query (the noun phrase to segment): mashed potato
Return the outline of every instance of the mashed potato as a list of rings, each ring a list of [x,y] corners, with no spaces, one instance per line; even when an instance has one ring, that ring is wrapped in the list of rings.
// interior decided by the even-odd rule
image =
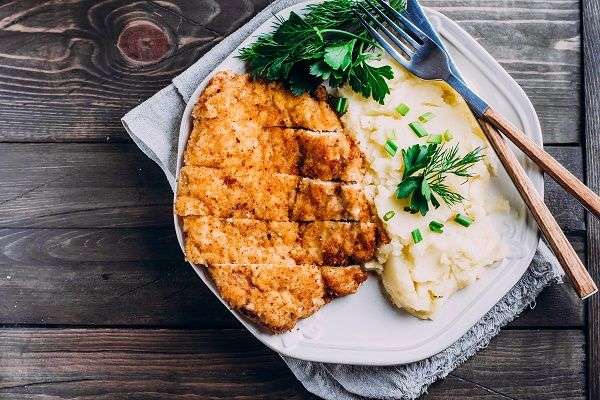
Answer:
[[[391,94],[386,97],[384,106],[366,99],[344,87],[340,94],[348,98],[348,111],[342,119],[346,128],[355,138],[370,164],[373,195],[378,214],[382,218],[388,211],[394,211],[396,216],[384,223],[392,241],[379,250],[378,262],[369,265],[379,270],[383,285],[395,305],[420,318],[431,318],[451,294],[475,281],[485,267],[505,257],[506,249],[490,216],[498,212],[508,212],[509,208],[507,201],[493,194],[491,178],[495,175],[495,166],[488,155],[488,148],[484,150],[486,157],[469,169],[474,176],[468,179],[448,175],[446,183],[465,198],[463,202],[450,207],[445,204],[436,209],[432,207],[425,216],[404,211],[408,203],[407,199],[396,199],[395,190],[402,177],[402,166],[401,150],[415,144],[427,144],[427,137],[418,138],[408,125],[426,112],[432,112],[435,117],[423,125],[430,134],[440,134],[449,129],[453,137],[446,146],[458,144],[459,154],[463,155],[479,146],[488,146],[483,133],[464,100],[445,83],[419,80],[390,59],[385,59],[385,63],[394,66],[394,78],[390,83]],[[457,213],[469,216],[475,222],[468,227],[464,227],[453,221]],[[384,144],[389,138],[399,146],[395,156],[391,157],[384,151]],[[444,223],[444,233],[433,233],[428,227],[432,219]],[[411,108],[406,116],[401,116],[395,109],[401,102]],[[416,229],[420,230],[423,240],[415,245],[410,233]]]

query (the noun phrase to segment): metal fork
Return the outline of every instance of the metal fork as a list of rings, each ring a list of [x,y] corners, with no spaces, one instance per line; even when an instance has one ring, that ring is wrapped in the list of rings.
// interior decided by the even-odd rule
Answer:
[[[449,62],[450,58],[449,54],[409,20],[383,0],[365,0],[364,5],[359,2],[356,15],[373,37],[394,59],[419,78],[430,80],[443,80],[456,90],[464,99],[481,122],[484,133],[516,186],[562,266],[569,276],[578,295],[583,299],[597,292],[597,287],[551,213],[537,192],[514,154],[500,135],[494,128],[499,129],[518,147],[539,166],[574,196],[590,211],[597,217],[600,217],[600,197],[586,186],[532,140],[492,108],[451,71]]]

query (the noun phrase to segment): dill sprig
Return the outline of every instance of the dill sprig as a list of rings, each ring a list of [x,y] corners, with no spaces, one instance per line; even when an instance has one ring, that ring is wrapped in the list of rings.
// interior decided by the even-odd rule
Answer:
[[[412,213],[420,212],[424,216],[429,210],[429,202],[436,208],[440,206],[437,196],[449,206],[462,202],[464,198],[461,194],[454,191],[444,182],[450,174],[468,179],[473,176],[469,169],[484,157],[482,153],[483,148],[477,147],[463,156],[458,155],[458,144],[448,148],[443,145],[431,144],[427,146],[417,144],[401,151],[404,164],[403,178],[397,188],[396,194],[397,198],[410,198],[408,210]]]
[[[380,58],[379,47],[362,25],[355,15],[357,4],[368,0],[327,0],[321,3],[307,6],[304,17],[292,12],[287,20],[279,19],[274,26],[274,32],[262,35],[252,44],[240,50],[239,58],[245,62],[249,71],[253,76],[272,81],[280,81],[285,83],[295,95],[314,90],[319,85],[326,81],[331,87],[338,87],[347,83],[357,92],[368,98],[370,97],[382,104],[389,90],[386,80],[394,78],[391,66],[374,67],[371,62]],[[395,0],[390,3],[398,10],[406,9],[405,0]]]

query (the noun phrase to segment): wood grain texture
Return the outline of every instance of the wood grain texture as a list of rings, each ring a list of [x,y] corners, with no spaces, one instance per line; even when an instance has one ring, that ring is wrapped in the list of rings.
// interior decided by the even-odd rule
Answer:
[[[513,152],[509,147],[507,142],[495,128],[487,122],[483,122],[482,127],[487,139],[494,150],[528,208],[548,244],[565,272],[578,295],[583,299],[587,298],[598,292],[598,288],[564,233],[537,191]]]
[[[269,2],[262,0],[200,0],[192,2],[184,0],[137,1],[117,0],[53,1],[17,0],[4,3],[0,9],[0,141],[96,141],[129,140],[119,120],[129,110],[165,86],[209,49],[251,17]],[[161,51],[152,52],[159,46]]]
[[[0,329],[0,377],[0,398],[5,399],[41,399],[55,396],[59,398],[114,399],[148,398],[159,399],[315,399],[304,391],[280,358],[255,340],[244,330],[214,330],[192,331],[152,330]],[[579,330],[539,331],[524,330],[503,332],[475,357],[452,372],[449,378],[432,386],[424,400],[482,399],[584,399],[584,336]]]
[[[595,192],[600,192],[600,71],[598,67],[600,60],[598,48],[600,41],[600,5],[598,1],[583,1],[582,6],[584,37],[583,43],[584,51],[584,74],[585,90],[584,95],[585,113],[585,135],[587,174],[587,183]],[[600,399],[600,298],[596,297],[589,300],[587,307],[588,381],[588,399]],[[588,214],[587,223],[587,239],[589,244],[587,261],[589,270],[596,279],[600,279],[600,221]]]
[[[156,229],[4,229],[0,231],[0,324],[21,325],[73,325],[191,327],[195,328],[240,327],[238,323],[195,274],[189,265],[185,263],[171,228]],[[512,323],[511,327],[582,327],[584,322],[582,306],[569,284],[548,288],[538,300],[535,308],[524,312],[522,316]],[[583,257],[584,247],[582,238],[572,237],[573,244]]]
[[[540,118],[545,143],[579,143],[581,139],[582,114],[581,103],[582,84],[581,69],[580,2],[576,0],[555,1],[537,0],[485,0],[474,2],[470,0],[424,0],[423,4],[429,5],[456,21],[480,43],[507,71],[520,85],[530,98]]]
[[[73,2],[24,0],[7,2],[0,10],[0,141],[129,141],[119,121],[124,113],[170,83],[171,79],[190,65],[209,49],[267,4],[266,0],[204,0],[193,2],[183,0],[153,1],[88,1]],[[580,139],[580,110],[581,76],[579,66],[579,14],[577,1],[482,1],[474,5],[472,1],[432,0],[425,2],[456,20],[495,56],[531,97],[541,119],[546,143],[578,143]],[[154,55],[156,62],[139,62],[145,51],[157,42],[152,29],[140,37],[140,45],[126,57],[118,45],[121,33],[133,24],[138,26],[146,20],[165,32],[168,48],[160,55]]]
[[[42,144],[0,143],[0,227],[39,228],[172,227],[172,194],[160,168],[146,157],[132,144]],[[549,207],[563,229],[573,234],[582,234],[585,228],[583,208],[551,179],[545,179],[545,198]],[[546,147],[549,152],[578,177],[583,177],[582,150],[578,147]]]
[[[495,127],[502,132],[504,137],[509,139],[513,143],[547,175],[548,175],[564,189],[568,192],[591,213],[597,218],[600,218],[600,196],[590,189],[579,179],[541,147],[532,139],[527,136],[507,119],[495,110],[490,108],[484,113],[484,117]]]

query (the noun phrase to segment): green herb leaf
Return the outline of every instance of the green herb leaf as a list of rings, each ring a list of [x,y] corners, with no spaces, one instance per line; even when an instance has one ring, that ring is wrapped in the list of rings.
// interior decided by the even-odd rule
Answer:
[[[396,192],[396,196],[398,199],[405,198],[409,197],[416,189],[420,188],[421,184],[421,178],[410,178],[403,181],[398,185]]]
[[[324,52],[323,61],[335,70],[345,70],[351,63],[352,59],[352,55],[356,39],[353,39],[345,43],[342,43],[337,45],[326,47]]]
[[[382,103],[389,92],[387,80],[394,78],[392,70],[389,66],[374,67],[368,63],[377,58],[375,52],[379,47],[358,19],[355,12],[359,4],[365,3],[369,0],[326,0],[321,3],[306,6],[306,14],[302,17],[292,12],[287,20],[281,20],[276,24],[274,32],[262,35],[253,43],[240,51],[239,58],[245,62],[248,70],[253,76],[271,81],[282,81],[296,94],[312,90],[325,81],[332,87],[338,87],[348,82],[354,91]],[[406,8],[405,0],[393,0],[389,3],[400,12]]]
[[[439,196],[448,206],[461,202],[465,198],[459,193],[455,192],[445,184],[445,180],[448,175],[454,175],[467,178],[471,177],[470,168],[483,158],[482,149],[478,147],[462,157],[458,155],[458,145],[449,148],[434,143],[427,146],[417,144],[401,150],[404,166],[403,177],[396,190],[396,198],[410,198],[409,205],[409,212],[419,211],[424,216],[429,210],[429,202],[436,208],[441,205],[435,195]]]
[[[322,61],[318,61],[310,65],[309,71],[312,76],[325,80],[329,79],[332,73],[331,67]]]

